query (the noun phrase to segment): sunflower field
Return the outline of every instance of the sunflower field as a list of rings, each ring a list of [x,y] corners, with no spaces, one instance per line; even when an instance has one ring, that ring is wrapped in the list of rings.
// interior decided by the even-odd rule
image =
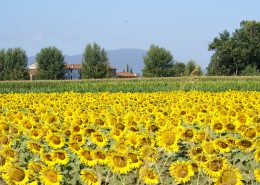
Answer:
[[[121,92],[79,93],[74,92],[52,93],[18,93],[0,94],[0,184],[21,185],[33,184],[54,185],[79,185],[83,184],[94,185],[113,185],[117,184],[128,185],[161,184],[228,185],[259,184],[260,177],[260,92],[252,91],[227,91],[223,92],[181,91],[174,92],[126,93]]]

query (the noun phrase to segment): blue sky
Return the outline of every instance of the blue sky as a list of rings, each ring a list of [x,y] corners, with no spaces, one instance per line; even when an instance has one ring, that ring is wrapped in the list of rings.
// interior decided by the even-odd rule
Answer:
[[[25,50],[28,56],[36,55],[42,47],[55,46],[67,55],[82,54],[86,44],[96,42],[102,47],[108,50],[127,48],[141,49],[148,50],[151,44],[155,44],[172,52],[174,59],[185,62],[191,59],[195,60],[199,64],[204,68],[208,65],[212,52],[208,52],[208,45],[222,30],[227,30],[232,33],[236,29],[240,28],[240,22],[243,20],[253,20],[260,21],[260,12],[259,14],[260,0],[254,0],[247,1],[243,0],[188,0],[124,0],[76,0],[74,1],[64,0],[0,0],[0,48],[7,48],[20,47]]]

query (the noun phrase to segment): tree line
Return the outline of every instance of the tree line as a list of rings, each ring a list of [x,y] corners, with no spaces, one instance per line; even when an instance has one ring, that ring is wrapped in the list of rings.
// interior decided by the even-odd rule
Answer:
[[[241,21],[240,28],[235,30],[231,35],[226,29],[211,41],[208,46],[208,50],[214,52],[207,68],[207,75],[260,75],[260,22],[252,21]],[[186,63],[178,61],[174,61],[173,56],[170,51],[162,47],[152,44],[143,59],[144,65],[142,77],[173,77],[195,75],[202,75],[201,67],[193,60],[191,60]],[[29,79],[28,66],[27,68],[28,58],[25,51],[20,48],[0,49],[0,80],[25,80]],[[109,72],[110,63],[106,51],[96,43],[88,43],[85,48],[83,54],[81,75],[83,79],[90,78],[104,78],[109,77],[110,71]],[[36,75],[36,79],[41,79],[45,80],[50,79],[64,79],[65,73],[65,60],[61,50],[53,46],[52,47],[42,48],[40,52],[36,55],[37,66]],[[127,63],[127,72],[132,72],[132,69],[130,69]]]
[[[207,68],[208,74],[209,75],[260,75],[260,22],[252,21],[241,21],[240,28],[235,30],[231,35],[226,29],[221,33],[219,33],[219,37],[215,37],[212,42],[208,45],[208,49],[214,52],[211,58],[211,60]]]

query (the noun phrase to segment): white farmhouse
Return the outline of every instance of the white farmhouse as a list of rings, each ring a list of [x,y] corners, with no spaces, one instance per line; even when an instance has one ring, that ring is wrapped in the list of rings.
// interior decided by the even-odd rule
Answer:
[[[65,79],[71,79],[69,80],[77,79],[81,79],[80,68],[81,70],[81,64],[66,64],[65,77]]]

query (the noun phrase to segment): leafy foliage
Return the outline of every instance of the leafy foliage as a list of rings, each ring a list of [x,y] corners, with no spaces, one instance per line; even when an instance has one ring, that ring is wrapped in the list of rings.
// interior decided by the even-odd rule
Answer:
[[[185,67],[186,67],[185,63],[181,62],[177,62],[173,64],[172,70],[173,76],[177,77],[184,76]]]
[[[243,76],[260,76],[260,72],[257,68],[257,66],[254,66],[248,65],[245,69],[241,71],[240,75]]]
[[[28,59],[26,54],[25,51],[20,48],[13,48],[15,49],[10,48],[6,50],[5,49],[1,49],[0,52],[0,80],[24,80],[29,79],[29,76],[28,71],[26,68]]]
[[[48,93],[55,92],[64,92],[68,91],[79,92],[83,93],[84,92],[143,92],[174,91],[178,90],[189,91],[194,90],[203,91],[207,91],[216,92],[232,90],[253,91],[260,91],[259,81],[260,79],[259,77],[233,77],[235,76],[227,77],[205,77],[189,76],[191,77],[157,78],[126,79],[92,79],[76,81],[59,81],[39,81],[41,80],[33,81],[24,81],[0,82],[0,93],[23,93],[38,92],[36,93],[44,92]]]
[[[40,49],[42,50],[36,55],[37,67],[36,78],[39,79],[47,80],[50,79],[55,80],[64,79],[65,71],[65,62],[64,57],[61,50],[59,50],[55,47],[47,47],[47,48]]]
[[[169,51],[162,47],[162,48],[153,44],[154,45],[151,45],[149,50],[145,56],[144,57],[144,63],[143,76],[146,77],[165,77],[172,76],[173,57],[170,51]]]
[[[260,22],[252,21],[242,21],[240,24],[240,29],[236,29],[232,36],[226,30],[219,34],[219,37],[214,38],[213,42],[210,43],[208,49],[211,51],[215,51],[211,58],[211,62],[209,64],[207,68],[208,72],[208,75],[238,75],[249,65],[256,66],[259,71],[260,67],[260,46],[259,41],[260,43]]]
[[[86,47],[83,54],[82,65],[82,71],[81,71],[83,80],[84,79],[89,78],[104,78],[109,76],[109,62],[106,51],[102,48],[96,43],[92,43],[94,44],[92,46],[89,42]]]

